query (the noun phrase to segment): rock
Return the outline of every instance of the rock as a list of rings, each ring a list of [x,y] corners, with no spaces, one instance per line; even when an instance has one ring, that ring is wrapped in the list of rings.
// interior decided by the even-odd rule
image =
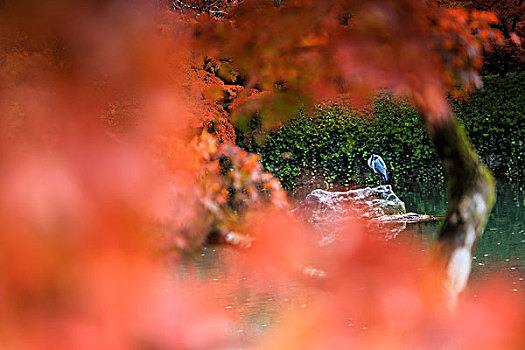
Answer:
[[[374,218],[386,215],[397,215],[406,213],[405,205],[392,190],[390,184],[373,188],[370,187],[342,192],[329,192],[321,189],[317,189],[308,194],[295,210],[301,213],[307,213],[309,212],[327,214],[345,215],[350,211],[354,212],[358,210],[363,217]]]
[[[393,215],[387,215],[378,217],[372,219],[373,222],[386,223],[399,223],[401,222],[409,224],[418,223],[428,222],[438,220],[435,216],[410,212],[405,214]]]
[[[386,238],[392,238],[406,228],[406,224],[421,222],[432,221],[437,218],[425,214],[407,213],[405,205],[393,191],[390,185],[384,185],[373,188],[367,188],[338,192],[330,192],[319,189],[313,191],[292,211],[300,218],[314,224],[322,231],[328,232],[333,230],[335,225],[344,218],[353,217],[367,218],[372,225],[383,228],[391,234]]]

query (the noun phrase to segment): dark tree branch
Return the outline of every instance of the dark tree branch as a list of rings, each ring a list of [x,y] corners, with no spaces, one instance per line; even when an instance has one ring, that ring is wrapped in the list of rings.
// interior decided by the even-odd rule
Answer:
[[[493,178],[489,171],[481,162],[462,128],[458,124],[450,111],[450,114],[439,119],[438,124],[433,117],[423,115],[424,124],[437,152],[444,169],[447,180],[449,203],[445,217],[440,228],[438,242],[438,257],[442,262],[448,278],[446,287],[453,305],[457,296],[465,287],[470,274],[472,254],[481,236],[495,199],[495,187]]]
[[[181,0],[172,0],[172,4],[173,8],[177,8],[181,10],[185,9],[189,9],[197,12],[197,15],[203,13],[208,13],[216,17],[221,18],[225,15],[227,9],[240,2],[242,0],[236,0],[226,4],[219,9],[214,9],[214,7],[220,4],[221,0],[212,1],[200,7],[189,4]]]
[[[475,0],[472,0],[473,4],[486,9],[488,10],[492,10],[492,7],[497,4],[499,0],[495,0],[491,2],[487,3],[488,2],[483,2]]]

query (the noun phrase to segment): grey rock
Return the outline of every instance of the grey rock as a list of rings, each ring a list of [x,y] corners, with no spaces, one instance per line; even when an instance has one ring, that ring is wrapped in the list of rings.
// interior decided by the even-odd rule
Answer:
[[[333,214],[345,215],[350,211],[361,211],[361,216],[373,218],[385,215],[394,215],[407,213],[405,205],[392,190],[391,185],[384,185],[373,188],[370,187],[342,192],[331,192],[319,189],[312,191],[298,206],[295,211],[303,213],[312,211],[325,213],[330,212],[334,212]]]
[[[298,217],[315,225],[320,231],[333,234],[335,226],[344,218],[357,217],[368,219],[370,224],[380,228],[389,233],[386,238],[393,238],[409,224],[420,222],[432,221],[437,218],[429,215],[413,213],[407,213],[405,205],[393,191],[391,185],[384,185],[373,188],[370,187],[342,192],[331,192],[319,189],[312,191],[293,211]]]

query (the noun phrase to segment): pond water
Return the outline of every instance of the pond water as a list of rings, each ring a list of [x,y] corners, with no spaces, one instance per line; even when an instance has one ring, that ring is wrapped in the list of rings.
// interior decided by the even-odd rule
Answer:
[[[231,248],[222,246],[204,247],[199,255],[181,264],[175,272],[175,278],[188,279],[201,282],[202,288],[213,289],[220,304],[238,320],[230,332],[238,339],[239,349],[267,333],[269,329],[280,323],[280,315],[294,309],[308,307],[309,291],[295,284],[268,286],[272,293],[258,291],[251,286],[245,277],[231,274],[228,268],[236,255],[243,253]],[[488,222],[487,227],[473,258],[472,284],[494,274],[507,277],[501,287],[524,295],[525,283],[525,184],[497,183],[497,200]],[[405,203],[408,211],[441,216],[444,212],[447,206],[444,188],[437,186],[412,185],[404,188],[393,186],[394,190]],[[439,223],[427,223],[413,226],[402,234],[407,234],[426,245],[430,245],[435,239]]]
[[[497,183],[497,193],[496,202],[489,218],[485,231],[475,252],[473,263],[472,280],[482,279],[491,274],[503,275],[510,278],[512,289],[525,289],[525,284],[523,280],[525,276],[525,184],[515,183]],[[437,215],[443,215],[447,205],[445,191],[442,186],[414,185],[408,187],[395,189],[396,193],[405,203],[408,211]],[[434,241],[438,228],[438,223],[421,225],[410,232],[416,239],[429,244]]]

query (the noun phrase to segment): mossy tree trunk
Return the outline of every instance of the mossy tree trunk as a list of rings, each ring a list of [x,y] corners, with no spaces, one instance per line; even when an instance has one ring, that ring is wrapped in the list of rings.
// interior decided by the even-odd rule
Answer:
[[[483,165],[468,139],[464,130],[458,123],[450,111],[447,116],[437,119],[423,116],[423,122],[432,141],[443,166],[447,183],[447,191],[449,202],[446,213],[440,228],[437,246],[437,252],[438,258],[447,275],[446,286],[452,305],[454,304],[458,294],[465,288],[471,269],[472,254],[482,234],[495,199],[495,185],[494,180],[488,169]]]

